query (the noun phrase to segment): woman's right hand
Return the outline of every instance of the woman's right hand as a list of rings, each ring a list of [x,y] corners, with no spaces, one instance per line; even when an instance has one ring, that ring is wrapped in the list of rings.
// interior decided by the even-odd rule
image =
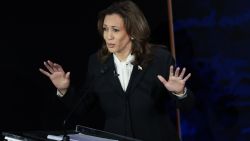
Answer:
[[[69,88],[70,82],[70,72],[65,73],[62,67],[60,67],[62,66],[56,63],[51,62],[53,61],[48,60],[47,62],[44,62],[44,65],[47,69],[47,71],[41,68],[39,68],[39,70],[40,72],[48,77],[49,77],[49,78],[57,89],[61,92],[60,93],[64,94],[66,93],[68,88]]]

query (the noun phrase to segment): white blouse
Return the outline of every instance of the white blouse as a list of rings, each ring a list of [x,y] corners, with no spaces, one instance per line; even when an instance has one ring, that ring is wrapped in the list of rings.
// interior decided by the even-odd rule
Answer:
[[[130,78],[133,68],[133,65],[130,63],[134,61],[135,56],[130,54],[126,59],[125,61],[121,61],[117,58],[115,54],[113,54],[115,66],[116,68],[116,72],[118,75],[118,77],[120,81],[122,87],[124,91],[126,91]]]

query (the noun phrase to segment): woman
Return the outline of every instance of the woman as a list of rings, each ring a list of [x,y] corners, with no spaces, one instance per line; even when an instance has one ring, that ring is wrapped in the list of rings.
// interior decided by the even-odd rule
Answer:
[[[148,141],[161,141],[178,140],[174,124],[170,120],[169,112],[166,105],[177,100],[180,106],[187,107],[192,105],[193,97],[192,93],[185,86],[185,82],[190,78],[191,74],[185,75],[185,69],[173,68],[174,60],[168,51],[161,47],[149,44],[150,30],[148,23],[140,9],[131,1],[121,1],[114,3],[106,9],[100,12],[98,22],[98,30],[103,37],[103,47],[96,53],[90,56],[89,60],[87,78],[84,88],[85,94],[81,107],[82,111],[86,111],[90,109],[92,105],[97,102],[101,105],[102,109],[105,114],[105,131],[111,132]],[[66,73],[60,65],[47,60],[44,64],[48,71],[41,69],[40,70],[44,75],[48,76],[57,89],[60,97],[64,101],[73,100],[76,93],[70,83],[70,72]]]

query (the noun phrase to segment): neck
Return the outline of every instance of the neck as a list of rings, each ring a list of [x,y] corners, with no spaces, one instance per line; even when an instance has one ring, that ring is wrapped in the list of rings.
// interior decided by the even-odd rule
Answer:
[[[120,53],[115,53],[116,56],[119,60],[120,61],[122,62],[126,60],[130,53],[131,52],[126,52],[128,53],[118,54]]]
[[[120,61],[122,62],[126,60],[129,55],[130,55],[132,50],[130,46],[129,48],[126,48],[128,49],[121,51],[123,52],[118,52],[114,53],[119,60]]]

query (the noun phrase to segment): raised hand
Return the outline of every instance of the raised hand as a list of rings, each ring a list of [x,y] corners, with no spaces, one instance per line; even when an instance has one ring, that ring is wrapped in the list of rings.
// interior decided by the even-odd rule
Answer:
[[[187,76],[184,77],[184,75],[186,70],[187,69],[183,68],[180,74],[180,69],[178,66],[174,72],[174,70],[173,66],[170,66],[169,77],[168,81],[163,77],[160,75],[157,76],[160,81],[162,82],[165,87],[165,88],[174,93],[178,95],[178,94],[182,94],[184,93],[184,89],[186,81],[190,78],[191,74],[190,72]]]
[[[39,70],[40,72],[48,77],[49,77],[49,78],[57,89],[62,93],[64,94],[67,90],[70,84],[70,72],[65,73],[62,67],[60,67],[62,66],[56,63],[51,62],[53,61],[48,60],[47,62],[44,62],[44,66],[46,67],[47,71],[41,68],[39,68]]]

